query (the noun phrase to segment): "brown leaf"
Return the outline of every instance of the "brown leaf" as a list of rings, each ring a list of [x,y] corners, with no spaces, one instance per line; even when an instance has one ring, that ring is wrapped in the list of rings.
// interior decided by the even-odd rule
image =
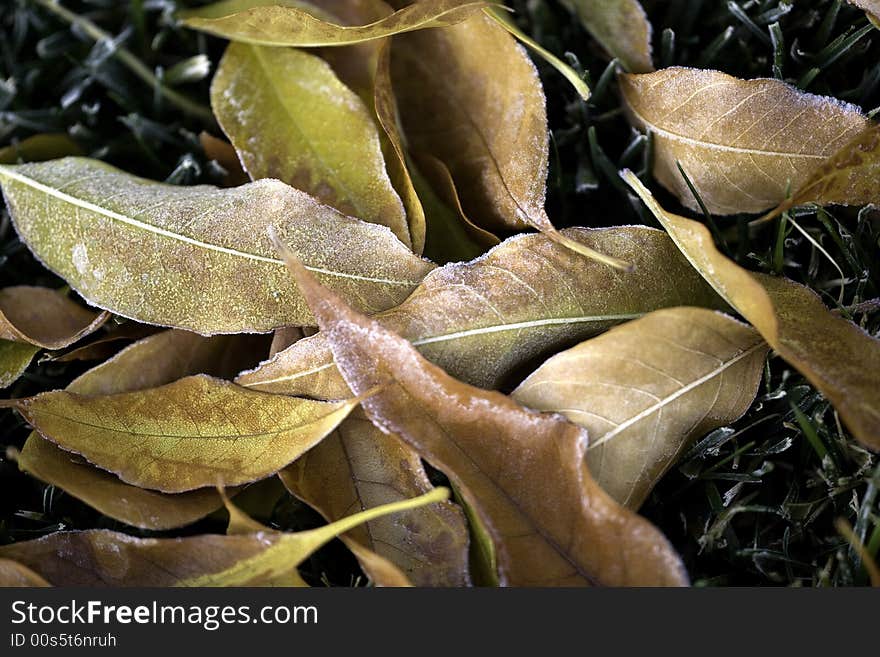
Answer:
[[[699,206],[676,166],[679,162],[710,212],[719,215],[762,211],[777,205],[785,199],[787,189],[799,189],[817,166],[872,124],[857,108],[834,99],[805,93],[779,80],[769,79],[742,80],[716,71],[674,67],[644,75],[624,75],[620,77],[620,86],[631,121],[638,128],[654,134],[654,176],[687,207],[697,210]]]
[[[619,59],[628,72],[635,73],[645,73],[653,71],[651,40],[652,34],[652,27],[644,10],[638,0],[562,0],[562,3],[578,16],[584,26],[612,57]]]
[[[510,385],[518,369],[618,324],[663,307],[685,305],[720,307],[724,304],[678,252],[673,242],[660,231],[643,226],[600,229],[567,229],[563,232],[568,238],[635,264],[633,272],[620,272],[583,257],[542,235],[515,236],[473,262],[450,264],[432,272],[403,304],[376,317],[386,328],[410,340],[424,356],[455,377],[478,387],[497,388]],[[236,382],[254,389],[326,399],[346,398],[351,394],[334,363],[326,335],[320,334],[298,342],[252,372],[243,373]]]
[[[333,433],[278,475],[290,491],[316,509],[330,522],[354,512],[418,496],[433,489],[417,454],[396,437],[380,432],[360,410],[355,410]],[[342,537],[360,559],[357,545],[394,563],[416,586],[464,586],[469,584],[467,527],[461,510],[450,502],[429,508],[421,508],[367,522]],[[372,579],[377,580],[371,560],[361,560],[362,566]]]
[[[0,164],[15,164],[21,162],[48,160],[66,156],[76,156],[83,155],[82,149],[70,137],[63,133],[49,133],[47,134],[38,134],[0,149]]]
[[[384,431],[401,437],[437,468],[446,473],[467,504],[478,514],[495,543],[500,582],[518,585],[679,585],[687,582],[680,560],[660,533],[647,522],[613,502],[591,478],[584,461],[587,433],[559,416],[543,415],[527,410],[501,394],[463,385],[423,359],[408,342],[347,307],[341,299],[318,284],[288,250],[285,255],[323,331],[327,333],[334,355],[351,388],[365,391],[381,384],[380,391],[362,403],[371,420]]]
[[[805,376],[834,405],[855,437],[870,449],[880,450],[880,389],[877,385],[876,374],[880,369],[880,343],[851,322],[831,313],[813,291],[790,280],[746,271],[718,252],[707,228],[700,223],[665,211],[632,173],[624,172],[624,177],[666,229],[690,262],[721,295],[758,330],[775,351]]]
[[[114,475],[89,464],[80,456],[63,450],[34,432],[27,439],[18,460],[21,469],[36,477],[65,491],[109,517],[140,528],[159,530],[187,525],[220,507],[220,499],[211,488],[171,495],[126,484]],[[183,331],[171,330],[148,337],[128,347],[108,361],[88,371],[70,384],[68,391],[86,395],[103,395],[147,389],[165,384],[195,373],[206,373],[218,376],[229,376],[254,359],[265,347],[265,338],[261,336],[219,336],[207,338]]]
[[[47,349],[61,349],[70,345],[101,327],[110,317],[109,312],[97,313],[87,310],[62,294],[47,288],[28,286],[18,286],[0,289],[0,339],[29,344]]]
[[[697,439],[720,426],[731,423],[743,415],[756,395],[768,347],[756,331],[722,314],[699,308],[675,308],[660,310],[620,326],[549,359],[512,393],[513,400],[537,410],[558,412],[588,430],[587,464],[600,486],[622,505],[638,510],[657,481]]]

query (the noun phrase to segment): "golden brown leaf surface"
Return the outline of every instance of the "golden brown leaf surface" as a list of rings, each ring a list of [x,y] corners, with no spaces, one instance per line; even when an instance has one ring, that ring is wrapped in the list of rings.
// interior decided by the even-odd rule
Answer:
[[[662,535],[649,523],[614,503],[591,478],[585,463],[586,431],[559,416],[543,415],[521,407],[506,396],[465,385],[424,360],[407,341],[346,306],[342,300],[322,286],[287,252],[288,260],[350,386],[356,390],[381,389],[362,403],[369,418],[385,432],[398,435],[434,466],[447,474],[466,503],[478,514],[495,543],[500,583],[518,585],[681,585],[687,582],[680,560]]]
[[[367,520],[383,515],[448,499],[448,489],[438,488],[430,494],[401,503],[370,510],[317,529],[295,533],[267,531],[238,535],[203,535],[181,538],[160,539],[138,538],[106,530],[58,532],[33,541],[0,546],[0,558],[16,560],[56,586],[86,586],[90,587],[151,586],[159,587],[182,586],[302,586],[304,582],[296,570],[297,566],[317,549],[336,536]]]
[[[25,566],[17,562],[7,559],[0,559],[0,587],[45,587],[52,586],[40,576]]]
[[[264,180],[228,190],[207,186],[179,187],[141,179],[94,160],[67,158],[44,163],[0,167],[0,180],[16,229],[24,242],[44,265],[61,276],[90,303],[142,322],[187,329],[204,334],[268,331],[284,325],[308,325],[313,319],[267,239],[267,229],[271,225],[321,277],[360,307],[374,313],[399,304],[434,266],[415,255],[386,228],[353,219],[276,180]]]
[[[389,227],[404,244],[411,244],[403,206],[386,171],[377,127],[371,113],[356,94],[342,83],[327,63],[319,57],[301,50],[272,48],[232,42],[227,48],[211,86],[211,105],[219,123],[233,144],[252,179],[277,178],[335,208],[344,214]]]
[[[652,35],[652,28],[645,12],[638,0],[562,0],[563,4],[576,14],[584,26],[612,57],[619,59],[628,72],[635,73],[647,73],[653,71],[651,39]]]
[[[880,371],[880,342],[849,321],[831,313],[813,291],[790,280],[746,271],[718,252],[708,229],[700,223],[665,211],[634,175],[625,171],[625,178],[667,230],[690,262],[725,299],[756,328],[775,351],[804,375],[836,408],[856,439],[871,449],[880,450],[880,389],[877,385],[876,372]]]
[[[384,327],[410,340],[426,358],[457,378],[483,388],[498,388],[509,384],[519,368],[621,323],[662,307],[685,305],[720,307],[723,303],[681,255],[664,232],[642,226],[601,229],[567,229],[561,232],[570,239],[635,264],[632,272],[621,272],[583,257],[543,235],[517,235],[470,263],[452,263],[432,272],[405,303],[376,317]],[[331,399],[347,398],[351,394],[334,363],[326,335],[322,333],[300,341],[251,372],[243,373],[236,382],[258,390]]]
[[[220,499],[212,489],[204,489],[171,495],[126,484],[113,474],[89,464],[80,456],[64,450],[34,432],[27,439],[18,460],[20,468],[41,480],[57,487],[110,517],[136,527],[158,530],[184,526],[219,508]],[[109,360],[83,374],[70,384],[66,390],[84,395],[107,395],[156,387],[196,373],[231,376],[265,349],[265,339],[261,336],[218,336],[207,338],[179,330],[171,330],[150,336],[131,345]]]
[[[547,360],[512,393],[513,399],[533,409],[558,412],[588,430],[587,464],[598,484],[620,504],[638,510],[657,481],[699,437],[742,416],[755,397],[768,347],[755,330],[722,314],[699,308],[673,308],[660,310],[620,326]]]
[[[767,216],[772,217],[794,206],[808,203],[854,205],[880,204],[880,131],[880,126],[874,125],[857,136],[819,166],[793,195]]]
[[[178,13],[186,26],[236,41],[269,46],[289,46],[306,47],[343,46],[428,28],[442,28],[455,24],[480,11],[492,3],[472,0],[418,0],[386,17],[367,25],[347,26],[333,22],[334,18],[313,7],[322,3],[280,2],[269,5],[263,2],[236,0],[225,0],[207,6]]]
[[[278,475],[290,491],[316,509],[330,522],[354,512],[418,496],[433,489],[417,454],[395,436],[385,434],[375,427],[360,409],[356,409],[334,432]],[[354,529],[343,537],[360,560],[359,545],[395,564],[416,586],[467,586],[470,582],[468,567],[468,531],[462,511],[450,502],[375,519]],[[375,580],[370,560],[360,559],[365,570]]]
[[[109,317],[109,313],[95,313],[84,308],[62,294],[48,288],[29,286],[16,286],[0,289],[0,339],[29,344],[51,350],[63,349],[101,327]]]
[[[253,482],[276,473],[316,444],[343,420],[357,402],[323,402],[255,392],[205,375],[197,375],[155,388],[102,396],[86,396],[65,391],[49,392],[11,403],[42,436],[65,449],[82,455],[92,463],[117,475],[127,483],[168,493],[178,493],[220,484],[230,486]]]
[[[788,189],[798,189],[817,166],[872,124],[856,107],[831,98],[811,95],[774,79],[742,80],[717,71],[674,67],[643,75],[622,75],[620,86],[631,121],[639,129],[652,132],[654,136],[654,176],[687,207],[697,210],[698,205],[676,165],[679,161],[710,212],[723,215],[745,212],[759,212],[776,206],[784,200]]]

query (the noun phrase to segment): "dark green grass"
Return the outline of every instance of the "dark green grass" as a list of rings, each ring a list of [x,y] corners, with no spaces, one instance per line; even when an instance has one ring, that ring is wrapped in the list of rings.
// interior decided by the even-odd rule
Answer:
[[[742,420],[705,437],[660,483],[642,510],[676,543],[695,582],[707,585],[852,585],[867,581],[857,556],[834,526],[843,518],[876,556],[880,545],[880,471],[875,458],[851,439],[826,401],[800,375],[777,357],[770,357],[757,400]],[[140,175],[180,184],[219,183],[224,173],[200,151],[197,133],[216,128],[180,111],[119,63],[106,43],[99,46],[28,0],[3,0],[0,17],[0,147],[41,132],[67,132],[89,153]],[[864,14],[836,0],[798,1],[792,8],[775,1],[664,0],[644,3],[655,29],[656,64],[716,68],[741,77],[779,77],[813,93],[831,95],[871,111],[880,106],[880,32],[868,29]],[[556,225],[604,226],[634,223],[656,224],[627,191],[615,172],[626,165],[651,182],[647,166],[649,142],[633,133],[623,116],[612,70],[585,31],[554,1],[514,0],[520,25],[557,55],[564,55],[587,75],[595,94],[585,105],[555,71],[539,63],[546,89],[553,141],[547,207]],[[743,265],[755,270],[782,273],[817,290],[829,305],[875,335],[880,327],[879,212],[868,207],[796,212],[795,221],[828,251],[845,276],[789,223],[776,222],[751,235],[745,226],[750,217],[707,218],[723,247]],[[183,95],[206,107],[209,76],[178,83],[180,63],[202,54],[216,66],[224,43],[177,27],[172,18],[174,1],[69,0],[65,6],[92,19]],[[14,462],[0,459],[0,542],[27,540],[60,529],[107,527],[142,534],[102,516],[64,493],[19,473]],[[319,522],[315,514],[270,484],[252,491],[242,505],[269,524],[286,529],[307,528]],[[0,243],[0,284],[63,285],[35,263],[4,221]],[[22,396],[62,386],[91,364],[35,363],[7,395]],[[311,581],[346,585],[359,580],[356,563],[338,544],[320,552],[305,569]],[[28,431],[16,414],[7,411],[0,415],[0,445],[21,448]],[[223,530],[223,515],[216,515],[172,535]],[[654,183],[650,184],[666,207],[685,212]]]

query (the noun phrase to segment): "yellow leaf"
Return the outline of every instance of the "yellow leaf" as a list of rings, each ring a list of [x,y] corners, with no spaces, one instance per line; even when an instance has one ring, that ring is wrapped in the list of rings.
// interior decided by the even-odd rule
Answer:
[[[586,454],[590,471],[605,491],[621,504],[637,510],[658,480],[696,440],[716,428],[737,420],[748,408],[756,394],[768,348],[757,332],[722,314],[699,308],[671,308],[650,313],[550,358],[510,395],[523,405],[543,411],[558,412],[589,430],[590,439]]]
[[[80,456],[64,450],[34,432],[28,438],[18,458],[19,468],[43,481],[59,488],[110,517],[130,525],[146,529],[161,530],[187,525],[219,508],[221,501],[212,489],[204,489],[171,495],[126,484],[113,474],[89,464]],[[228,376],[256,358],[266,341],[260,336],[218,336],[206,338],[180,330],[170,330],[150,336],[131,345],[112,358],[75,379],[66,389],[70,392],[92,396],[128,392],[156,387],[196,373],[206,373],[218,376]]]
[[[691,263],[716,290],[725,299],[756,328],[775,351],[805,376],[835,407],[855,437],[870,449],[880,449],[880,389],[876,381],[876,372],[880,371],[880,343],[851,322],[829,312],[818,296],[809,289],[790,280],[746,271],[717,251],[708,229],[700,223],[665,211],[634,174],[627,171],[621,174],[665,228]]]
[[[403,206],[386,171],[377,127],[370,112],[357,95],[343,84],[324,60],[304,51],[231,43],[227,49],[211,85],[211,104],[218,121],[234,146],[252,179],[276,178],[310,194],[344,214],[389,227],[404,244],[411,245]]]
[[[34,397],[3,403],[15,407],[42,436],[65,449],[82,455],[92,463],[119,476],[126,483],[167,493],[178,493],[219,484],[230,486],[253,482],[276,473],[316,444],[346,417],[357,401],[330,403],[255,392],[218,379],[199,374],[157,388],[102,396],[86,396],[64,391],[47,392]]]
[[[290,242],[315,271],[369,312],[384,310],[402,301],[433,265],[415,255],[385,228],[353,219],[276,180],[264,180],[228,190],[206,186],[180,187],[141,179],[94,160],[68,158],[42,163],[0,167],[0,178],[15,226],[22,240],[48,268],[61,276],[90,303],[142,322],[187,329],[206,334],[267,331],[285,325],[308,325],[313,319],[273,251],[265,232],[271,224]]]

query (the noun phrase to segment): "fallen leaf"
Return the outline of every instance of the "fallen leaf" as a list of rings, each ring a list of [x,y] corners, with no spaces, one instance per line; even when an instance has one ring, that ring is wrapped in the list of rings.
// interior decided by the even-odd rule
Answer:
[[[57,291],[47,288],[31,286],[17,286],[0,289],[0,339],[29,344],[43,348],[53,350],[65,348],[101,327],[110,318],[108,313],[95,313],[84,308]]]
[[[83,155],[83,150],[70,137],[63,133],[49,133],[45,134],[38,134],[0,149],[0,164],[15,164],[22,162],[48,160],[73,155]]]
[[[285,485],[295,495],[316,509],[330,522],[350,513],[418,496],[433,489],[417,454],[396,437],[382,434],[358,408],[330,435],[279,474]],[[385,516],[363,524],[342,537],[360,560],[357,545],[395,564],[416,586],[467,586],[470,582],[468,567],[468,531],[462,511],[452,503],[443,503],[435,507],[414,509],[394,516]],[[362,560],[362,567],[374,579],[371,560]]]
[[[466,216],[488,231],[534,228],[573,250],[619,268],[628,268],[628,264],[568,240],[553,227],[544,209],[549,152],[549,144],[545,97],[537,70],[522,47],[492,18],[482,13],[459,24],[440,30],[419,31],[394,38],[392,50],[392,75],[407,143],[416,158],[426,154],[441,160],[451,175]],[[435,187],[443,187],[443,179],[430,180]],[[423,80],[433,80],[433,85],[424,85]]]
[[[106,360],[116,354],[120,349],[121,343],[126,342],[131,343],[164,330],[158,327],[131,322],[125,322],[118,326],[105,326],[106,331],[100,334],[95,334],[92,339],[81,345],[59,354],[53,354],[49,360],[55,362]]]
[[[67,450],[80,454],[96,465],[115,474],[126,483],[167,493],[179,493],[218,484],[234,486],[259,480],[274,474],[315,445],[345,418],[358,401],[330,403],[256,392],[204,375],[196,375],[156,388],[102,396],[86,396],[65,391],[46,392],[30,398],[2,402],[7,406],[14,406],[40,435]]]
[[[876,372],[880,370],[880,342],[849,321],[831,313],[813,291],[790,280],[746,271],[718,251],[708,229],[700,223],[665,211],[632,172],[622,172],[623,176],[669,233],[685,256],[722,297],[753,325],[776,352],[805,376],[835,407],[857,440],[873,450],[880,450],[880,392],[876,380]]]
[[[647,73],[653,71],[651,39],[652,35],[652,27],[644,10],[638,0],[561,0],[562,4],[578,16],[584,27],[602,46],[611,56],[619,60],[627,71],[634,73]]]
[[[59,532],[31,541],[0,546],[0,558],[13,559],[33,570],[56,586],[118,587],[122,586],[157,587],[182,586],[297,586],[303,583],[295,568],[328,541],[363,522],[384,515],[448,499],[449,490],[439,488],[419,498],[370,510],[317,529],[295,533],[268,531],[242,535],[204,535],[170,539],[138,538],[106,530]]]
[[[233,144],[252,179],[277,178],[335,208],[344,214],[389,227],[405,245],[411,244],[404,208],[386,172],[377,126],[370,112],[357,95],[341,82],[327,63],[318,56],[300,50],[271,48],[232,42],[225,52],[211,86],[211,105],[219,123]]]
[[[424,356],[456,378],[485,389],[509,386],[516,370],[622,322],[663,307],[685,305],[720,307],[724,304],[678,252],[673,242],[661,231],[645,227],[622,227],[603,229],[566,229],[563,233],[571,239],[635,264],[633,272],[621,272],[584,258],[543,235],[516,235],[473,262],[450,264],[432,272],[405,303],[376,317],[386,328],[410,340]],[[300,341],[251,372],[238,376],[237,383],[259,390],[337,400],[351,395],[333,360],[327,336],[322,333]]]
[[[98,161],[69,158],[40,164],[0,167],[0,178],[15,226],[22,240],[47,267],[62,277],[90,303],[142,322],[189,329],[204,334],[267,331],[284,325],[306,325],[314,321],[266,238],[266,228],[273,225],[319,275],[369,313],[385,309],[401,302],[433,266],[408,250],[388,229],[344,216],[311,197],[276,180],[263,180],[233,189],[218,189],[210,186],[180,187],[139,179]]]
[[[654,174],[658,181],[675,194],[684,205],[697,211],[698,204],[678,169],[679,162],[710,212],[721,215],[761,211],[774,207],[786,199],[787,190],[800,188],[817,166],[870,126],[871,122],[856,107],[832,98],[808,94],[776,79],[743,80],[715,71],[674,67],[643,75],[624,75],[620,77],[620,86],[631,121],[636,127],[654,134]]]
[[[268,46],[288,46],[307,47],[342,46],[382,38],[415,30],[445,27],[462,21],[492,4],[492,2],[467,0],[420,0],[406,6],[387,17],[371,24],[359,26],[346,26],[335,23],[322,11],[316,17],[314,8],[309,7],[309,3],[291,2],[267,5],[261,0],[225,0],[207,6],[177,13],[185,26],[231,40]]]
[[[401,36],[393,41],[391,60],[393,83],[409,148],[415,153],[428,153],[442,161],[450,171],[466,213],[484,229],[520,229],[545,219],[544,206],[549,147],[545,98],[537,71],[525,52],[507,32],[489,17],[480,14],[460,24],[441,30],[429,30]]]
[[[874,125],[857,136],[813,171],[800,188],[789,198],[761,219],[768,220],[795,206],[809,203],[824,204],[856,205],[880,204],[880,187],[876,184],[880,176],[880,126]]]
[[[51,585],[33,571],[20,563],[7,559],[0,559],[0,587],[49,587]]]
[[[80,456],[64,450],[34,432],[28,437],[18,459],[19,468],[43,481],[57,487],[110,517],[130,525],[146,529],[159,530],[187,525],[219,508],[222,502],[212,489],[204,489],[171,495],[126,484],[113,474],[89,464]],[[265,341],[261,336],[218,336],[206,338],[181,330],[170,330],[150,336],[129,346],[112,358],[75,379],[67,388],[68,392],[94,396],[136,391],[160,386],[192,374],[203,373],[219,376],[229,376],[254,359],[254,355]]]
[[[590,472],[604,490],[620,504],[638,510],[657,481],[698,438],[743,416],[756,395],[768,347],[756,331],[722,314],[699,308],[675,308],[660,310],[623,325],[550,358],[512,393],[513,399],[526,406],[543,411],[558,412],[588,430],[590,438],[586,454]]]
[[[404,204],[414,251],[421,254],[425,248],[427,227],[425,211],[409,170],[398,119],[398,107],[392,84],[390,55],[391,51],[391,41],[387,40],[378,50],[373,85],[373,104],[379,124],[384,132],[384,151],[389,175]]]
[[[583,458],[588,440],[586,431],[557,415],[543,415],[523,408],[504,395],[475,388],[459,382],[426,361],[406,341],[348,307],[339,297],[320,285],[288,250],[282,251],[330,344],[337,362],[352,389],[364,391],[382,387],[362,404],[368,416],[382,431],[399,436],[448,477],[469,507],[478,515],[495,543],[500,584],[520,585],[681,585],[687,582],[681,561],[662,535],[646,521],[612,501],[591,478]]]

